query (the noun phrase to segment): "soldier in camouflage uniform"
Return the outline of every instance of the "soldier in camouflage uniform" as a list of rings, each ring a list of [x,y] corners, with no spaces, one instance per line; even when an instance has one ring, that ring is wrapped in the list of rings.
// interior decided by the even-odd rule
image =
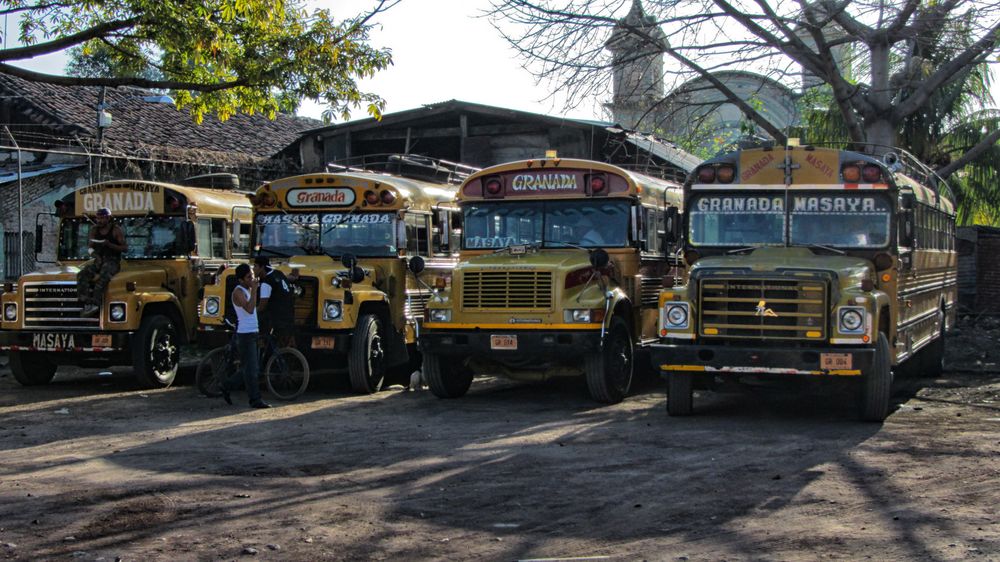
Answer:
[[[80,314],[85,317],[96,315],[100,310],[105,290],[110,280],[120,269],[121,254],[127,249],[123,231],[120,226],[112,222],[110,209],[102,208],[97,211],[94,227],[90,229],[89,244],[94,258],[82,268],[77,276],[78,288],[78,298],[85,306]]]

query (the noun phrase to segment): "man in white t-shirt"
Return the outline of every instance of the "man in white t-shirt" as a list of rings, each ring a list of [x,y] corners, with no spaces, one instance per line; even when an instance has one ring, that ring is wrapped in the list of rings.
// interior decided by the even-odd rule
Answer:
[[[236,268],[235,275],[238,284],[232,294],[232,301],[237,317],[237,327],[235,337],[237,350],[240,360],[240,369],[220,385],[222,396],[227,403],[232,404],[229,390],[237,388],[241,378],[247,390],[250,408],[268,408],[272,407],[261,399],[259,378],[258,349],[259,328],[256,307],[259,284],[248,264],[241,264]]]

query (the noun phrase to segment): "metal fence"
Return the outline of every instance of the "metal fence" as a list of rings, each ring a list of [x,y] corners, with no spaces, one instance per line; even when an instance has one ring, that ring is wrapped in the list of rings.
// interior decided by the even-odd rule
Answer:
[[[5,281],[12,281],[16,280],[24,273],[34,271],[36,267],[34,248],[34,232],[24,231],[24,243],[23,245],[25,254],[24,267],[22,271],[22,266],[20,250],[20,244],[18,232],[14,231],[12,232],[4,232],[3,248],[4,250],[3,256],[4,264],[3,275]]]

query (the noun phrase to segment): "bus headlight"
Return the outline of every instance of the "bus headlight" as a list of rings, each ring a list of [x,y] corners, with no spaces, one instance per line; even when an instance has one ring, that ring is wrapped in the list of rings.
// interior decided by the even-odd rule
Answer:
[[[838,314],[839,322],[838,330],[843,333],[860,333],[864,331],[865,309],[857,307],[841,307]]]
[[[4,319],[7,321],[15,321],[17,318],[17,303],[7,303],[4,308]]]
[[[671,329],[684,329],[688,327],[689,315],[689,307],[688,303],[669,302],[664,304],[663,313],[663,327]]]
[[[109,317],[112,322],[124,322],[126,318],[126,303],[122,302],[112,302],[109,307]]]
[[[342,305],[341,301],[329,300],[325,300],[323,308],[323,320],[336,321],[342,320]]]
[[[564,311],[564,321],[568,323],[592,323],[592,309],[569,309]]]
[[[450,322],[451,318],[451,309],[429,309],[429,320],[433,322]]]
[[[206,298],[205,309],[205,314],[209,316],[218,316],[220,309],[220,301],[219,297],[213,297],[215,296]]]

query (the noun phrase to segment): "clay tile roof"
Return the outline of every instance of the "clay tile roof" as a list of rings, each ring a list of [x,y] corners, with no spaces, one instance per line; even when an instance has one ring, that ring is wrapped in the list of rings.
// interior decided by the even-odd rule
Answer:
[[[238,153],[262,157],[271,157],[299,138],[299,133],[323,125],[319,120],[280,114],[273,121],[262,115],[237,114],[224,122],[209,114],[200,125],[195,124],[187,110],[178,111],[173,104],[146,100],[158,97],[156,93],[142,88],[107,88],[105,102],[113,120],[112,125],[104,130],[104,138],[107,143],[120,146],[141,145]],[[86,136],[96,135],[97,106],[100,87],[64,86],[34,82],[0,73],[0,98],[38,122]]]

